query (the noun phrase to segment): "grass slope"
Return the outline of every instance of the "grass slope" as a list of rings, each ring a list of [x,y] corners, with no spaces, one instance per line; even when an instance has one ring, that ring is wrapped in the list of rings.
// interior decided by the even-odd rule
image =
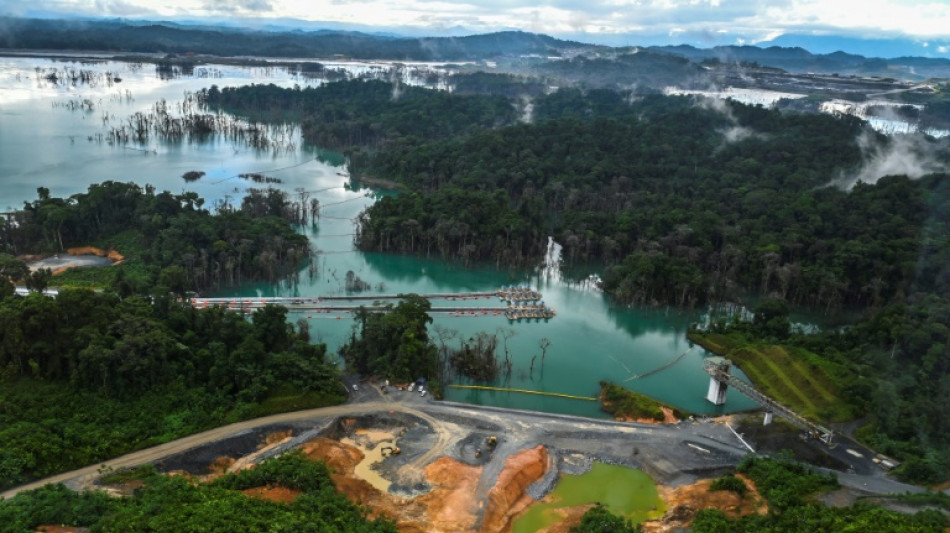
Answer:
[[[749,341],[739,334],[729,335],[690,333],[690,340],[719,355],[729,358],[745,373],[759,390],[811,420],[837,422],[852,419],[854,415],[851,406],[839,399],[839,391],[843,389],[848,378],[848,371],[840,365],[822,358],[816,354],[800,348]]]

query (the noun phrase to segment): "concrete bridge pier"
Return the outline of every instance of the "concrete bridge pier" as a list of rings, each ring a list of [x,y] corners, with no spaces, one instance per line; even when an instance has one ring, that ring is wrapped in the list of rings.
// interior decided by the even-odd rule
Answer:
[[[763,425],[768,425],[772,422],[773,418],[773,412],[771,411],[766,411],[764,415],[764,420]]]
[[[723,380],[717,379],[717,373],[728,373],[730,365],[730,361],[721,357],[711,357],[706,360],[706,366],[715,367],[715,372],[710,374],[710,381],[706,399],[715,405],[721,405],[725,404],[728,387],[727,383]]]

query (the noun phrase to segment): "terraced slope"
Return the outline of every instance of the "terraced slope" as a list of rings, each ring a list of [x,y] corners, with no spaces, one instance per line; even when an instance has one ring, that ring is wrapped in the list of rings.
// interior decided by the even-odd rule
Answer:
[[[852,407],[841,399],[840,393],[848,379],[848,371],[841,365],[801,348],[752,342],[748,342],[737,335],[708,334],[703,335],[691,334],[690,339],[717,354],[728,358],[745,373],[759,390],[810,419],[819,422],[833,422],[853,419]]]

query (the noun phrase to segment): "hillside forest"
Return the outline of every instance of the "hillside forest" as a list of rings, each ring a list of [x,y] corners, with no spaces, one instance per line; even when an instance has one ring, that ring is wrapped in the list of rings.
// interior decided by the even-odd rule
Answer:
[[[181,298],[189,292],[243,280],[282,280],[308,256],[308,242],[284,219],[292,204],[278,191],[251,192],[239,208],[221,204],[212,214],[194,192],[177,195],[131,184],[107,182],[67,199],[52,197],[41,187],[39,197],[0,225],[0,401],[0,489],[89,464],[227,423],[277,412],[340,403],[345,396],[336,366],[326,359],[326,345],[312,343],[307,323],[288,324],[286,309],[269,305],[249,319],[221,308],[198,309],[182,304]],[[124,263],[108,269],[87,269],[86,274],[57,276],[56,283],[66,285],[53,297],[40,293],[51,282],[48,270],[29,274],[26,265],[12,254],[62,251],[68,247],[92,243],[123,253]],[[32,292],[24,297],[14,295],[13,282],[24,279]]]
[[[26,204],[10,218],[0,218],[0,253],[8,255],[62,253],[69,248],[94,244],[105,250],[119,249],[126,258],[121,268],[87,273],[96,277],[88,282],[90,286],[111,285],[123,296],[138,292],[162,294],[169,291],[182,295],[190,291],[200,291],[252,280],[276,281],[297,272],[299,264],[310,257],[309,241],[291,227],[299,220],[301,208],[283,192],[275,189],[252,189],[238,207],[224,202],[210,210],[196,193],[186,192],[176,195],[166,191],[158,192],[151,186],[142,187],[133,183],[106,182],[89,186],[87,191],[68,198],[51,197],[47,188],[39,187],[37,199]],[[17,278],[11,273],[0,279],[0,290],[10,290],[10,281]],[[82,284],[83,279],[70,279],[69,285]]]

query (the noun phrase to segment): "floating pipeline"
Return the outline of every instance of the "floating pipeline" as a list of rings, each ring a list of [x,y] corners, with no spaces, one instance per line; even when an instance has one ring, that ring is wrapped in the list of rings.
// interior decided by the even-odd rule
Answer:
[[[445,387],[450,388],[477,390],[482,390],[502,392],[513,392],[523,394],[539,395],[595,402],[600,400],[595,397],[590,397],[551,392],[511,388],[506,388],[489,386],[473,385],[463,385],[449,384]]]

